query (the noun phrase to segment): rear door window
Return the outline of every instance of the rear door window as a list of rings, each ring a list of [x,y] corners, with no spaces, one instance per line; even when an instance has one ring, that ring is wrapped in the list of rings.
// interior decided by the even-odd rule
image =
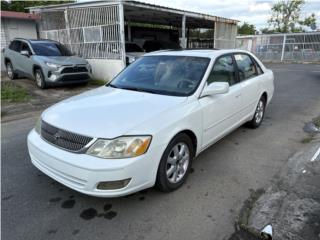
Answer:
[[[20,46],[21,42],[17,40],[15,40],[11,42],[9,46],[9,50],[10,49],[14,51],[19,52],[20,50]]]
[[[249,79],[258,75],[258,73],[255,65],[251,58],[246,54],[242,54],[238,53],[240,54],[234,54],[235,60],[237,64],[239,76],[240,81],[245,81],[243,80]]]

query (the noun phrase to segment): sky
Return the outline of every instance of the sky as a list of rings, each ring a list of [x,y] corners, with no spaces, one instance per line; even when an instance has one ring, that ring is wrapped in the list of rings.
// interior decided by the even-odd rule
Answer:
[[[239,20],[248,22],[255,25],[258,30],[265,27],[268,27],[267,21],[271,14],[271,8],[273,4],[278,1],[268,0],[138,0],[143,2],[186,10],[204,13]],[[320,29],[320,0],[306,0],[306,4],[303,6],[301,17],[306,17],[312,13],[316,13],[317,23],[317,28]]]

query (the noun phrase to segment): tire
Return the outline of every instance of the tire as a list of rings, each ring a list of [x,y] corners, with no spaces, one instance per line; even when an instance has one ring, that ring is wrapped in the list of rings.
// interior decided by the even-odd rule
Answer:
[[[11,62],[9,60],[6,64],[6,68],[8,77],[12,80],[16,79],[18,77],[17,73],[15,73]]]
[[[263,120],[265,113],[266,103],[266,99],[263,95],[259,100],[259,101],[256,108],[254,115],[251,121],[249,123],[248,121],[248,126],[254,129],[259,127],[261,124]]]
[[[36,84],[39,88],[44,89],[47,87],[45,82],[44,77],[42,70],[38,68],[38,69],[35,70],[35,78]]]
[[[188,135],[181,133],[176,136],[169,144],[166,149],[161,159],[158,169],[156,181],[156,186],[160,191],[164,192],[168,192],[173,191],[177,189],[182,186],[186,179],[190,171],[192,161],[195,155],[195,150],[192,141]]]

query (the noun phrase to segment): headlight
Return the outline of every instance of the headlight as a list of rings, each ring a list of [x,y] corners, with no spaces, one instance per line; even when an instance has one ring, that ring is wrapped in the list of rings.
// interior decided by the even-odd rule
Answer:
[[[46,65],[51,68],[58,69],[60,66],[61,68],[61,65],[53,63],[47,62],[46,61]]]
[[[40,116],[37,121],[35,126],[35,130],[40,136],[41,132],[41,116]]]
[[[151,136],[130,136],[126,137],[121,137],[111,140],[99,139],[88,149],[87,154],[103,158],[124,158],[135,157],[144,154],[147,150],[150,144],[151,140]]]

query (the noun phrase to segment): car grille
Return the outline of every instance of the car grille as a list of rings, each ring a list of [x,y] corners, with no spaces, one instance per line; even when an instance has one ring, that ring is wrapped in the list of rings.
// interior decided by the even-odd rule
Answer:
[[[86,74],[77,74],[73,75],[69,75],[61,76],[63,77],[59,80],[62,81],[66,81],[64,82],[71,81],[79,81],[88,80],[89,78],[90,77]]]
[[[62,74],[69,73],[73,73],[84,72],[88,72],[87,68],[83,66],[76,66],[74,67],[68,67],[64,68],[61,72]]]
[[[43,121],[41,123],[41,137],[51,144],[59,147],[73,152],[77,152],[83,149],[93,138],[77,134],[57,128]]]

